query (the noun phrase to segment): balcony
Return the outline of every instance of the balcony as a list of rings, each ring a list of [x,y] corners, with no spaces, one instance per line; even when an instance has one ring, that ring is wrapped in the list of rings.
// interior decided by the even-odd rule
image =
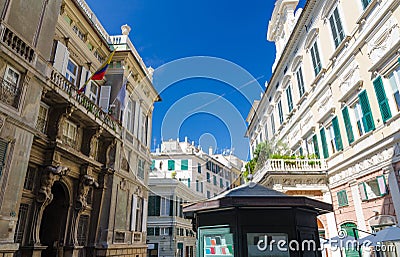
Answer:
[[[321,159],[268,159],[265,164],[263,168],[255,173],[253,180],[254,182],[261,183],[266,180],[270,176],[276,175],[280,178],[287,175],[290,176],[296,175],[301,179],[306,177],[308,175],[312,176],[315,175],[325,176],[325,172],[328,168],[325,160]]]
[[[6,104],[15,108],[18,108],[20,98],[22,90],[22,88],[18,85],[11,83],[7,81],[2,78],[0,78],[0,101]]]
[[[3,23],[0,26],[1,40],[9,49],[18,55],[23,59],[32,64],[34,62],[35,58],[35,53],[34,49],[19,36],[10,28],[8,27]]]
[[[114,131],[120,131],[119,127],[120,127],[119,123],[112,116],[105,112],[97,105],[90,100],[86,95],[77,93],[77,87],[73,84],[57,71],[54,69],[52,69],[50,79],[53,85],[62,90],[62,92],[66,93],[69,100],[74,100],[81,106],[85,109],[87,113],[90,113],[94,115],[95,119],[100,119],[101,125],[105,125]]]

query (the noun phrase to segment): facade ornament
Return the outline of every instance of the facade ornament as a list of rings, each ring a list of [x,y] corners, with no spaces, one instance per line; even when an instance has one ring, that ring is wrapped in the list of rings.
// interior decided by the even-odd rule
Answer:
[[[101,126],[91,138],[90,143],[90,148],[89,157],[95,159],[97,158],[97,154],[99,142],[99,138],[103,131],[103,129]]]
[[[43,170],[43,174],[41,178],[41,185],[38,191],[36,198],[34,213],[34,222],[32,230],[32,240],[35,245],[40,245],[40,228],[44,211],[46,207],[50,204],[53,199],[53,195],[51,190],[55,182],[56,181],[69,172],[69,168],[62,166],[48,166]]]
[[[76,246],[79,244],[78,241],[78,231],[79,221],[81,214],[88,208],[87,197],[91,187],[98,188],[99,184],[95,181],[95,179],[89,175],[85,174],[86,175],[81,176],[79,183],[78,192],[74,210],[73,215],[71,227],[72,227],[72,232],[71,234],[72,238],[70,238],[73,245]]]

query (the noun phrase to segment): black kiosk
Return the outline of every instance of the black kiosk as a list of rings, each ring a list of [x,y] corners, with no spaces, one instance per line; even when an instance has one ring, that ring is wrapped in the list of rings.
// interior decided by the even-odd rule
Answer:
[[[192,219],[193,226],[197,233],[197,257],[321,257],[317,223],[317,216],[332,211],[332,205],[327,203],[301,196],[289,196],[282,193],[265,187],[255,183],[251,182],[236,188],[232,189],[205,201],[186,205],[183,211],[186,218]]]

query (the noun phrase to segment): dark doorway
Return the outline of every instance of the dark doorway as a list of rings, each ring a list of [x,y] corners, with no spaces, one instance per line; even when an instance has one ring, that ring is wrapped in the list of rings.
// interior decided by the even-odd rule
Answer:
[[[42,251],[42,257],[54,257],[58,256],[58,248],[64,244],[64,237],[66,225],[69,202],[69,199],[67,191],[63,185],[59,182],[55,182],[52,188],[53,199],[51,203],[48,205],[44,211],[40,229],[40,238],[41,244],[49,247]]]

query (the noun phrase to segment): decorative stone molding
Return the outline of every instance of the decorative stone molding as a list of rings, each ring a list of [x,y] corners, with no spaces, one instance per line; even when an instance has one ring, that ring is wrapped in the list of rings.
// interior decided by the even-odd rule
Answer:
[[[97,159],[97,155],[99,143],[99,138],[100,136],[103,132],[103,128],[101,126],[91,138],[90,141],[90,148],[89,157],[95,159]]]
[[[329,178],[329,183],[331,184],[339,182],[356,175],[361,173],[371,168],[391,159],[396,151],[392,148],[388,148],[390,149],[386,149],[381,152],[377,153],[372,156],[368,158],[366,158],[360,161],[348,168],[334,175]]]
[[[396,43],[400,41],[400,36],[399,25],[397,21],[394,17],[391,17],[374,36],[368,43],[368,55],[372,62],[374,64],[380,60]]]
[[[350,66],[346,68],[339,80],[340,81],[339,88],[341,93],[341,97],[344,98],[352,92],[353,92],[356,87],[361,80],[361,78],[359,70],[359,65],[357,62],[353,62]]]
[[[324,94],[321,97],[317,104],[318,108],[317,110],[319,115],[319,121],[323,120],[326,115],[328,115],[332,110],[333,107],[334,109],[334,105],[332,96],[332,92],[331,88],[328,88]]]
[[[82,176],[79,183],[78,194],[75,209],[81,212],[85,210],[86,210],[87,206],[88,206],[87,201],[87,196],[90,189],[90,187],[98,188],[99,184],[96,182],[94,178],[87,174]]]
[[[106,153],[106,166],[110,168],[114,168],[116,153],[116,147],[117,141],[115,140],[114,139],[108,147]]]
[[[40,228],[44,211],[46,207],[50,204],[53,199],[53,195],[51,190],[55,182],[65,175],[69,172],[69,168],[61,166],[47,166],[43,171],[41,179],[41,185],[36,196],[35,206],[34,211],[34,222],[32,230],[32,240],[35,245],[40,245]]]

